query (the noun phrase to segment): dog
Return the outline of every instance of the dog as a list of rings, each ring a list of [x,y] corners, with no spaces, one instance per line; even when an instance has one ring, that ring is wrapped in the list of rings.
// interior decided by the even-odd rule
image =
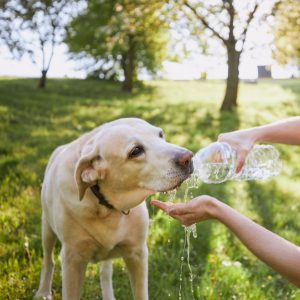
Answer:
[[[43,263],[39,288],[36,294],[36,298],[51,299],[51,285],[54,266],[52,251],[57,237],[61,243],[62,283],[62,299],[67,300],[75,300],[79,299],[87,265],[90,261],[102,261],[100,277],[102,296],[104,300],[115,300],[112,284],[112,258],[123,257],[128,271],[134,300],[148,300],[148,270],[148,252],[146,241],[149,222],[148,213],[144,199],[157,192],[169,191],[179,186],[193,171],[192,152],[186,149],[166,142],[161,129],[137,118],[123,118],[102,125],[87,133],[70,143],[59,147],[54,151],[47,165],[41,192],[42,212],[42,229]]]

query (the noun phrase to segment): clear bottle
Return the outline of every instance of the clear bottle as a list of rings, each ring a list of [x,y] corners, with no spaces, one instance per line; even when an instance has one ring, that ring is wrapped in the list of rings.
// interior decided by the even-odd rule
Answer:
[[[265,179],[280,174],[281,162],[279,158],[279,152],[272,145],[255,145],[247,157],[243,167],[239,173],[235,173],[236,163],[236,151],[232,149],[229,144],[221,142],[215,142],[200,150],[196,153],[193,159],[194,167],[194,176],[202,181],[206,183],[220,183],[230,179],[241,180],[248,180]]]

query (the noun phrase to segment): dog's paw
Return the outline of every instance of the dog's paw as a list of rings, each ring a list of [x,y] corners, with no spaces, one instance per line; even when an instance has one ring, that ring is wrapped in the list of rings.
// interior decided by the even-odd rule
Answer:
[[[50,293],[51,294],[47,293],[40,293],[38,291],[34,298],[34,300],[53,300],[52,294]]]

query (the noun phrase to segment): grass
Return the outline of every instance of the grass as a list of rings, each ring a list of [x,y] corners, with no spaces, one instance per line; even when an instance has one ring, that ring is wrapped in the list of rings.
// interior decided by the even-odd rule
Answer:
[[[50,154],[56,146],[70,141],[101,123],[122,117],[137,116],[163,128],[169,141],[196,151],[217,138],[220,132],[253,126],[300,114],[300,80],[276,81],[262,81],[257,84],[241,84],[238,112],[221,114],[218,111],[224,90],[224,83],[218,81],[196,82],[174,82],[160,81],[148,83],[131,94],[120,93],[118,84],[101,82],[65,79],[49,81],[46,90],[37,90],[35,79],[4,79],[0,80],[0,287],[0,299],[32,299],[38,286],[41,261],[40,213],[39,193],[45,167]],[[300,292],[279,275],[259,261],[222,225],[214,221],[207,221],[197,225],[198,239],[191,238],[190,261],[194,276],[194,295],[192,295],[187,264],[183,264],[182,300],[199,299],[300,299]],[[264,226],[300,246],[300,193],[299,189],[300,173],[300,147],[278,145],[284,164],[282,175],[270,180],[259,182],[229,182],[218,185],[199,184],[192,194],[208,194],[216,196]],[[156,209],[149,206],[149,213],[152,220],[149,235],[149,286],[150,300],[178,299],[180,264],[184,240],[184,232],[181,226]],[[114,262],[114,286],[117,299],[124,300],[132,299],[129,284],[122,259]],[[98,265],[90,264],[87,271],[82,299],[101,299],[100,293]],[[61,285],[59,257],[59,244],[56,248],[56,270],[53,283],[54,299],[60,299]],[[182,189],[177,195],[178,202],[182,199]],[[161,199],[166,199],[167,195],[155,195]]]

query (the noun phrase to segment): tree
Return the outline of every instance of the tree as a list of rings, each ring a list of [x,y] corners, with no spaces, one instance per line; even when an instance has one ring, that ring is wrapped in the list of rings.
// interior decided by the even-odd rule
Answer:
[[[213,37],[220,41],[225,48],[227,53],[228,71],[227,81],[225,94],[221,108],[221,111],[231,110],[237,106],[237,100],[239,80],[239,70],[240,58],[243,51],[247,36],[248,29],[255,18],[259,7],[262,1],[255,0],[251,1],[238,1],[228,0],[202,1],[182,0],[180,3],[181,7],[190,19],[190,21],[197,25],[200,30],[206,29]]]
[[[275,23],[274,30],[275,42],[274,57],[278,62],[282,64],[286,64],[290,62],[300,65],[300,44],[299,40],[300,34],[300,26],[299,22],[300,18],[300,5],[298,0],[282,0],[277,2],[274,8]]]
[[[30,57],[33,63],[41,66],[41,75],[38,86],[43,89],[46,84],[47,73],[50,67],[54,53],[55,47],[62,41],[66,25],[72,10],[71,4],[76,1],[60,0],[41,0],[37,1],[33,0],[5,0],[2,5],[2,21],[6,23],[2,31],[0,29],[0,37],[2,37],[2,43],[6,44],[13,52],[14,57],[20,57],[26,54]]]
[[[22,48],[17,33],[19,28],[15,22],[11,22],[11,15],[7,9],[7,3],[4,1],[0,1],[0,45],[3,46],[1,45],[7,46],[10,51],[13,55],[15,57],[19,56],[22,52]]]
[[[137,77],[137,71],[142,68],[146,68],[149,72],[155,72],[160,65],[164,57],[167,40],[166,30],[167,26],[166,20],[163,14],[164,5],[164,1],[155,0],[151,1],[143,0],[88,0],[86,9],[76,18],[72,21],[67,34],[66,42],[69,46],[70,52],[80,58],[85,57],[92,57],[95,61],[100,74],[104,79],[108,73],[115,78],[116,76],[120,77],[120,69],[124,78],[123,85],[123,90],[130,92]]]

